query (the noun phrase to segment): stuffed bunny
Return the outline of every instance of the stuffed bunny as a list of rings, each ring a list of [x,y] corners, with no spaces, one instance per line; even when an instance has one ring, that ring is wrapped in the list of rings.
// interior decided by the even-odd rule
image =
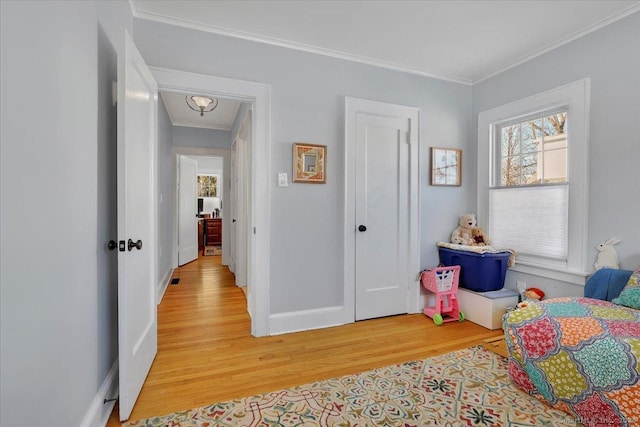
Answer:
[[[596,247],[598,251],[597,257],[594,266],[596,270],[604,268],[608,268],[619,269],[619,261],[614,245],[620,243],[620,241],[616,239],[612,238],[598,244]]]

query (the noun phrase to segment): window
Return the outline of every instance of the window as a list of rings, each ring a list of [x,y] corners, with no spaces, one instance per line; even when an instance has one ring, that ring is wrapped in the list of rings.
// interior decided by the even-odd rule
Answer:
[[[575,283],[584,283],[586,264],[587,189],[588,121],[588,102],[589,80],[583,80],[520,101],[480,113],[478,119],[478,217],[486,219],[488,233],[496,246],[515,249],[518,253],[515,270]]]
[[[495,124],[495,136],[491,142],[496,164],[495,170],[498,175],[493,177],[489,190],[489,227],[494,244],[515,249],[524,257],[532,255],[548,258],[547,263],[562,267],[566,265],[568,253],[568,230],[567,129],[567,109],[563,108],[556,112],[544,112],[513,122]]]
[[[197,197],[217,197],[218,185],[218,175],[197,175]]]

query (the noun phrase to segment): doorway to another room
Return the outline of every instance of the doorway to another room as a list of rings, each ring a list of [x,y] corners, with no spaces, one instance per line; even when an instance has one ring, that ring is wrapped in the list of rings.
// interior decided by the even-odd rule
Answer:
[[[177,166],[179,171],[177,184],[178,198],[178,265],[182,266],[197,259],[201,256],[222,256],[223,240],[223,184],[225,180],[223,169],[225,157],[193,156],[178,155]]]

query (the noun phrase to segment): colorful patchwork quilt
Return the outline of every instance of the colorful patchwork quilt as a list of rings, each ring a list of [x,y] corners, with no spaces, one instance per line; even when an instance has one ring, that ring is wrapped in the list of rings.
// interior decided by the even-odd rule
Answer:
[[[509,355],[509,374],[514,383],[524,391],[548,403],[554,407],[572,414],[585,426],[640,426],[640,311],[604,301],[587,298],[557,298],[531,304],[526,308],[514,310],[504,316],[503,323]]]

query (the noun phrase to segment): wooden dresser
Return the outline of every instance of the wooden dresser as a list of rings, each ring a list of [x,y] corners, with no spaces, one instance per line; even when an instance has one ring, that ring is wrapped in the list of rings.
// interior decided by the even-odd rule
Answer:
[[[211,218],[209,219],[204,219],[204,238],[206,246],[220,246],[222,242],[222,218]]]

